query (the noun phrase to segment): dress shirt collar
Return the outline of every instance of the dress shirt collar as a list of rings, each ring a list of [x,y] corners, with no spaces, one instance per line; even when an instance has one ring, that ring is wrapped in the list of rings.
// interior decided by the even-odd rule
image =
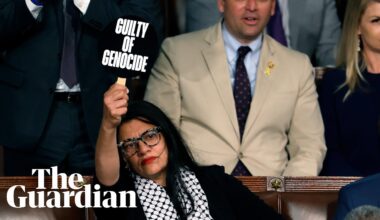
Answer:
[[[252,53],[254,54],[259,52],[261,48],[263,39],[263,34],[261,33],[256,39],[252,41],[247,45],[245,45],[241,43],[237,40],[235,38],[227,29],[224,22],[222,20],[222,32],[225,46],[227,55],[228,63],[233,63],[233,61],[237,59],[237,50],[238,50],[240,46],[246,46],[250,47]]]

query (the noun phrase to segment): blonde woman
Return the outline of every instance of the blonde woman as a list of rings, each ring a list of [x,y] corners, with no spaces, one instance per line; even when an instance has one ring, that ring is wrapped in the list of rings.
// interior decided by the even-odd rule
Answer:
[[[336,65],[342,68],[331,72],[325,75],[319,91],[320,95],[320,104],[325,126],[325,136],[328,149],[321,175],[328,175],[365,176],[380,172],[379,118],[380,112],[380,0],[348,0],[345,19]]]

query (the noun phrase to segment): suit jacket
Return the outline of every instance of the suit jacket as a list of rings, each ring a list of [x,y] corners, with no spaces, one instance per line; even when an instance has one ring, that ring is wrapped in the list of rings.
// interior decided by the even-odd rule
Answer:
[[[45,127],[53,99],[54,91],[59,78],[63,38],[63,16],[62,1],[52,1],[44,6],[37,19],[33,18],[26,5],[24,0],[0,0],[0,54],[0,145],[16,148],[31,148],[37,143]],[[77,71],[81,89],[82,106],[84,111],[84,116],[90,139],[95,144],[102,113],[102,106],[103,94],[116,79],[116,77],[105,71],[101,64],[98,53],[98,44],[103,31],[110,22],[126,14],[135,15],[151,20],[144,7],[160,10],[157,0],[149,2],[143,1],[117,0],[92,0],[85,15],[81,17],[80,28],[80,35],[77,40]]]
[[[232,89],[226,55],[221,30],[221,23],[201,31],[170,38],[164,41],[160,54],[148,82],[145,99],[157,105],[165,112],[178,128],[189,146],[196,161],[203,165],[219,164],[225,166],[227,172],[230,173],[240,159],[253,175],[317,175],[320,171],[325,152],[325,147],[323,135],[323,125],[320,113],[311,66],[307,56],[284,47],[269,37],[264,35],[254,94],[241,143]],[[270,62],[275,66],[269,70]],[[268,70],[270,74],[264,74]]]
[[[340,25],[335,4],[335,0],[288,0],[289,23],[290,44],[291,48],[306,54],[311,58],[313,58],[313,63],[317,66],[335,65],[335,49],[340,36]],[[216,23],[221,16],[217,9],[215,0],[193,0],[191,1],[186,1],[186,31],[195,31],[209,26]]]
[[[304,53],[315,59],[315,65],[320,66],[335,65],[336,47],[340,37],[341,28],[336,9],[335,0],[288,0],[289,20],[290,44],[293,49]]]
[[[222,167],[214,166],[208,167],[200,167],[198,171],[194,171],[198,180],[207,197],[210,213],[214,220],[223,219],[233,220],[254,219],[271,220],[282,219],[280,215],[274,210],[267,205],[258,197],[250,191],[232,176],[225,174]],[[145,220],[146,218],[138,196],[136,196],[136,204],[137,208],[98,209],[94,209],[98,219],[124,219]],[[110,187],[102,186],[100,191],[125,191],[134,190],[134,182],[123,170],[119,177],[119,181],[114,185]],[[99,184],[98,180],[95,179],[95,184]]]
[[[380,182],[380,173],[367,177],[347,185],[340,190],[338,204],[335,217],[336,220],[343,220],[348,213],[352,210],[360,206],[365,205],[370,205],[380,207],[380,187],[379,189]]]
[[[368,72],[364,71],[363,75],[367,82],[360,85],[344,102],[343,100],[348,88],[345,86],[338,90],[338,89],[344,82],[346,78],[345,70],[338,69],[325,74],[319,88],[319,100],[325,127],[325,136],[328,149],[321,174],[331,176],[366,176],[380,172],[380,151],[379,116],[380,108],[378,97],[374,91],[379,91],[380,81],[376,75],[371,76]]]

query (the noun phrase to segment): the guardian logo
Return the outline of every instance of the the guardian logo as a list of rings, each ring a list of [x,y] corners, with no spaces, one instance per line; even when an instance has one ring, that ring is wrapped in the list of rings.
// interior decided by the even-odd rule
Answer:
[[[10,206],[16,208],[23,208],[27,207],[36,208],[70,208],[72,204],[70,201],[73,201],[76,207],[81,208],[136,208],[136,195],[134,191],[121,191],[117,192],[111,191],[106,191],[100,192],[100,185],[95,184],[92,188],[90,184],[82,184],[84,181],[83,176],[77,173],[72,174],[68,176],[63,173],[59,173],[56,166],[49,169],[32,169],[32,175],[36,173],[38,177],[38,185],[35,191],[30,191],[26,192],[24,185],[15,185],[9,188],[7,192],[7,201]],[[52,180],[50,189],[45,186],[45,174],[51,175]],[[21,194],[14,192],[21,190]]]

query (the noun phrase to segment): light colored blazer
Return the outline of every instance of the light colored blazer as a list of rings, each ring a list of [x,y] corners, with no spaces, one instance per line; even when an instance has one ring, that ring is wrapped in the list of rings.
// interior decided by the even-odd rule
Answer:
[[[239,131],[227,61],[221,30],[221,23],[207,29],[166,39],[162,46],[160,54],[148,82],[145,99],[159,106],[177,126],[189,146],[196,161],[203,165],[217,164],[225,166],[227,173],[231,173],[240,158],[253,175],[287,175],[291,176],[310,175],[317,175],[320,171],[326,150],[323,133],[324,131],[311,66],[307,56],[284,47],[266,35],[264,38],[255,90],[243,137],[240,144]],[[268,69],[269,63],[273,63],[272,69]]]

